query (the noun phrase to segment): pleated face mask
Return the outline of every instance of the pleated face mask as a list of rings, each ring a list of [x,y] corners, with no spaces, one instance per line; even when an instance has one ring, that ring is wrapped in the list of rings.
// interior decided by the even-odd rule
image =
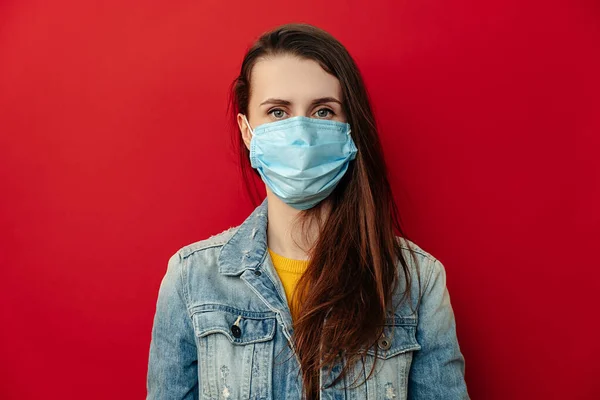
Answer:
[[[347,171],[349,162],[356,158],[357,148],[350,134],[350,125],[342,122],[298,116],[260,125],[253,130],[244,114],[244,119],[252,135],[250,146],[250,156],[251,166],[256,169],[265,183],[276,196],[289,205],[299,210],[305,210],[313,207],[332,193],[336,186]]]

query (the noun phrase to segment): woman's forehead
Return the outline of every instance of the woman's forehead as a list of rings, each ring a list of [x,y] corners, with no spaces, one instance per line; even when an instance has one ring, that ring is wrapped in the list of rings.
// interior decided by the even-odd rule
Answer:
[[[267,99],[274,98],[286,100],[292,103],[309,103],[318,98],[333,97],[341,100],[341,87],[338,79],[324,70],[316,61],[288,55],[283,55],[261,59],[253,66],[251,77],[251,103],[255,106]]]

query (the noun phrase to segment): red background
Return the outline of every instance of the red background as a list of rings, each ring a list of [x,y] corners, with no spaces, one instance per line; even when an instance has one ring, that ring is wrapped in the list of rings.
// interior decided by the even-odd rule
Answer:
[[[0,3],[0,393],[2,399],[143,398],[151,327],[157,293],[169,256],[182,246],[241,223],[254,207],[243,194],[225,111],[228,86],[237,73],[244,52],[258,34],[283,22],[306,21],[327,29],[346,45],[362,70],[374,104],[398,203],[409,235],[444,263],[466,365],[466,379],[472,399],[600,399],[599,322],[600,265],[596,252],[600,238],[599,137],[600,5],[593,1],[371,1],[227,2],[215,1],[161,2],[4,1]]]

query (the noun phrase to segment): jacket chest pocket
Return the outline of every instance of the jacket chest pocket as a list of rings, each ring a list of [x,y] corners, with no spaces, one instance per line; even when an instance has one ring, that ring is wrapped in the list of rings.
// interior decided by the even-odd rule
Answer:
[[[274,341],[276,326],[276,314],[269,312],[255,312],[242,310],[227,306],[217,306],[210,309],[197,311],[192,315],[198,351],[198,365],[200,392],[204,399],[272,399],[272,372]]]
[[[416,317],[396,317],[395,321],[391,317],[387,318],[383,333],[376,345],[368,349],[364,367],[360,365],[364,379],[369,373],[374,362],[376,367],[367,384],[358,388],[362,393],[362,398],[369,399],[387,399],[402,400],[407,398],[408,377],[414,352],[422,348],[416,340],[416,328],[417,322]],[[377,346],[377,355],[374,354]]]

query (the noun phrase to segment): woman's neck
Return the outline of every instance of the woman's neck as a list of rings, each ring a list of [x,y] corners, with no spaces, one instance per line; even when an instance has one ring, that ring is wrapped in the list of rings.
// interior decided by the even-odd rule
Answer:
[[[309,235],[305,235],[301,232],[302,226],[301,222],[294,224],[294,220],[300,212],[300,211],[286,204],[267,188],[268,208],[267,242],[270,249],[274,252],[284,257],[299,260],[305,260],[309,259],[308,251],[314,243],[318,237],[318,226],[315,220],[305,224]],[[323,207],[324,214],[327,207]]]

